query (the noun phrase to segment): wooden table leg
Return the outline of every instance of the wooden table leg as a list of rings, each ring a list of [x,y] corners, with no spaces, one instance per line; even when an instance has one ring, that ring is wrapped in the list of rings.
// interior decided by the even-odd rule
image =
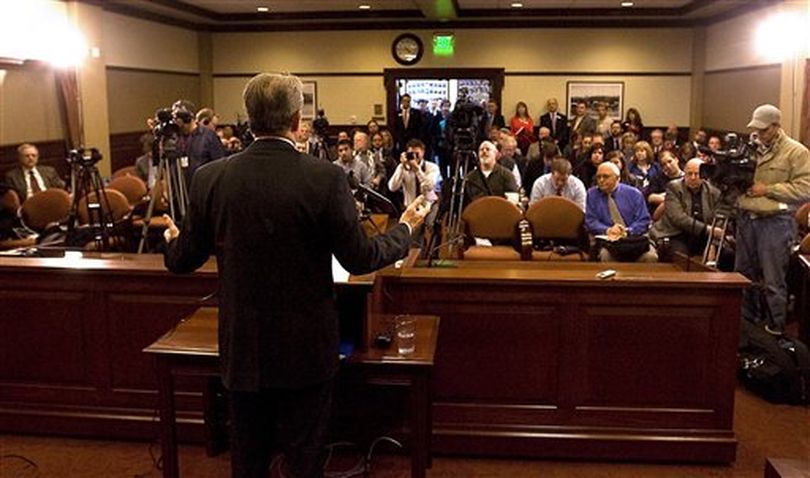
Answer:
[[[411,474],[412,478],[425,478],[429,453],[431,429],[428,427],[429,417],[427,407],[429,406],[428,393],[428,382],[426,376],[420,373],[412,379],[411,388],[411,425],[412,429],[411,446],[412,461],[411,466]]]
[[[168,359],[162,356],[156,356],[160,403],[160,428],[163,475],[164,478],[179,478],[179,465],[177,451],[175,409],[174,390],[174,379],[169,366]]]

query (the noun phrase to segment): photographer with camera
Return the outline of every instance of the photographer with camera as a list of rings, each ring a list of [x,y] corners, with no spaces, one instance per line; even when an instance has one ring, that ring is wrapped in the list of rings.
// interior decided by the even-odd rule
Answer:
[[[178,100],[172,106],[172,114],[174,121],[179,126],[178,145],[178,151],[181,165],[185,170],[186,185],[190,185],[191,179],[196,170],[203,165],[226,155],[220,139],[213,130],[197,121],[193,112],[195,107],[192,103],[185,100]]]
[[[754,153],[756,163],[753,184],[738,200],[739,211],[737,225],[735,269],[762,287],[752,288],[744,292],[742,311],[743,318],[753,323],[765,322],[766,331],[775,334],[781,334],[785,325],[787,309],[787,293],[786,276],[791,247],[796,235],[796,226],[792,213],[798,205],[810,199],[810,151],[799,142],[789,137],[781,127],[781,111],[773,105],[765,104],[756,108],[747,126],[756,134],[758,147]],[[764,291],[769,311],[758,311],[761,298],[760,291]]]
[[[434,188],[439,175],[438,165],[424,160],[425,147],[423,142],[418,139],[411,139],[406,145],[407,151],[401,153],[399,163],[388,183],[389,190],[394,192],[402,190],[405,204],[411,204],[418,196],[423,195],[429,199],[435,198]]]

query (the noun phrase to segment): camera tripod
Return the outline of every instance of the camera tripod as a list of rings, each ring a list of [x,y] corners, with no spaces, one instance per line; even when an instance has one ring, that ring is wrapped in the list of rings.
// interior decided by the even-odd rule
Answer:
[[[141,236],[137,252],[143,253],[148,234],[149,226],[153,217],[156,202],[162,198],[164,191],[168,200],[169,214],[173,222],[178,222],[184,218],[186,214],[189,200],[183,168],[176,153],[176,146],[174,140],[165,136],[155,141],[153,148],[153,158],[158,157],[157,172],[154,184],[149,192],[150,199],[141,231]]]
[[[71,190],[73,194],[69,215],[66,244],[70,246],[82,246],[88,242],[88,238],[95,242],[97,250],[106,251],[110,249],[110,234],[114,226],[114,215],[104,188],[101,176],[95,164],[90,162],[77,154],[71,161]],[[87,221],[87,227],[81,229],[80,204],[83,199]]]
[[[462,149],[455,152],[455,159],[453,167],[452,185],[449,208],[446,216],[448,236],[446,240],[448,243],[448,253],[452,256],[458,242],[457,238],[462,234],[461,227],[461,215],[464,205],[467,174],[471,164],[477,164],[477,154],[471,150]]]

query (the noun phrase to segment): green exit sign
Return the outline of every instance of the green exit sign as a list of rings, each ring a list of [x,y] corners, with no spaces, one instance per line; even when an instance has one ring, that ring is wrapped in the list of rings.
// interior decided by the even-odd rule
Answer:
[[[433,51],[436,56],[449,56],[454,54],[454,34],[450,33],[435,33],[433,36]]]

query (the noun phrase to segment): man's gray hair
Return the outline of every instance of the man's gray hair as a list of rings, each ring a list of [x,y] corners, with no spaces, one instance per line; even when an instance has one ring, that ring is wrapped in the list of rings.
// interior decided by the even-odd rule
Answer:
[[[251,129],[255,135],[280,135],[286,133],[290,129],[293,117],[296,113],[300,112],[303,106],[303,86],[301,81],[298,77],[291,75],[263,73],[252,78],[247,84],[243,93],[243,98],[248,115]]]

